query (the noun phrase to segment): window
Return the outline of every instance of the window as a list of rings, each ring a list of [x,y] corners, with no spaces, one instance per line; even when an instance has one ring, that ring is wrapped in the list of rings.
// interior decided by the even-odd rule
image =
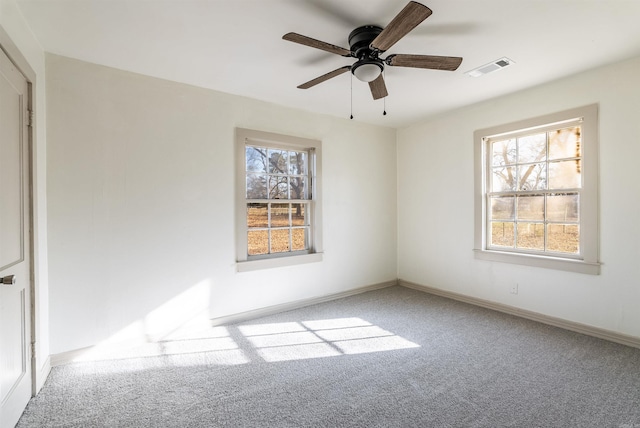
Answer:
[[[476,227],[475,246],[477,258],[523,264],[595,274],[599,273],[598,253],[597,186],[598,178],[597,105],[585,107],[517,123],[476,131],[475,135],[476,153]]]
[[[244,129],[236,129],[237,182],[237,251],[238,271],[281,266],[321,260],[319,182],[321,141],[313,140]]]

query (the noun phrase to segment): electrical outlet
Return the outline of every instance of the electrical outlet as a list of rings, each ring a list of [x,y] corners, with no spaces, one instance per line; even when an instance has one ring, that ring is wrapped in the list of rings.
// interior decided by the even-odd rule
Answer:
[[[511,286],[510,291],[511,294],[518,294],[518,284],[516,283]]]

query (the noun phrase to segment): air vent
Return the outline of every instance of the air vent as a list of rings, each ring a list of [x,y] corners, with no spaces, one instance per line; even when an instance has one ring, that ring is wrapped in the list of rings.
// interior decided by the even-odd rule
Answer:
[[[469,71],[464,73],[472,77],[478,77],[497,71],[514,64],[514,61],[508,58],[504,57],[481,66]]]

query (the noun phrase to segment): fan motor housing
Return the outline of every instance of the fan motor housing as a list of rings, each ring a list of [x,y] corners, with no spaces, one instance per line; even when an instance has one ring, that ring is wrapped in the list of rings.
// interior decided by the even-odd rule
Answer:
[[[372,25],[365,25],[357,28],[351,32],[348,39],[351,52],[359,59],[373,57],[372,53],[373,53],[369,46],[374,39],[384,30],[380,27]]]

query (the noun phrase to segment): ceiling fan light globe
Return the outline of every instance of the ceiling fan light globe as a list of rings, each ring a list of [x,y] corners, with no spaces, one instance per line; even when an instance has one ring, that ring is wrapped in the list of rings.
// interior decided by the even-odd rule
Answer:
[[[368,62],[370,63],[357,64],[353,67],[352,72],[355,77],[359,80],[363,82],[371,82],[378,78],[382,71],[382,67],[378,64],[373,62]]]

